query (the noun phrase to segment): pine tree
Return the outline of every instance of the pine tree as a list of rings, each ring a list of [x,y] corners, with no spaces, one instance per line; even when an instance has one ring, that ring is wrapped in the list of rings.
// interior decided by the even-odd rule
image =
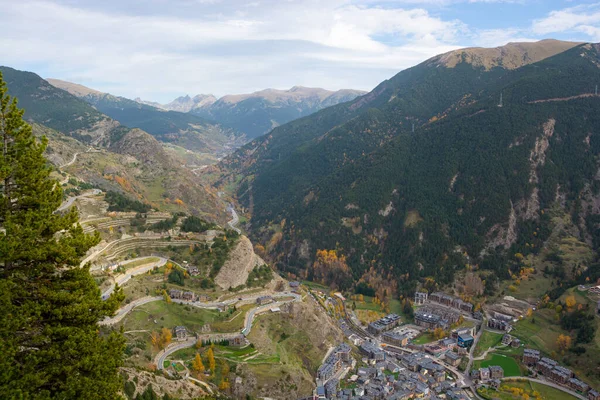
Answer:
[[[0,310],[0,399],[115,399],[122,386],[117,370],[122,364],[124,341],[120,334],[99,335],[97,322],[107,316],[113,315],[124,295],[118,287],[107,301],[101,301],[99,290],[89,272],[89,265],[79,267],[80,261],[88,249],[99,242],[99,235],[86,235],[79,224],[77,210],[73,209],[63,215],[55,212],[62,200],[62,190],[58,182],[49,178],[51,170],[43,155],[47,145],[47,139],[36,140],[31,127],[23,121],[23,110],[18,109],[16,100],[8,95],[6,86],[0,73]]]

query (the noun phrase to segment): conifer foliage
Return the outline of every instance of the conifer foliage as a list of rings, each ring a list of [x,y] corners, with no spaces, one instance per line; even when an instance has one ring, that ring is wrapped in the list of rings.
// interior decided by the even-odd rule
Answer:
[[[78,215],[75,209],[62,215],[56,211],[62,200],[62,188],[50,176],[51,169],[43,156],[47,143],[45,138],[37,139],[33,136],[31,127],[23,120],[23,110],[18,109],[16,99],[8,96],[6,86],[0,73],[0,356],[0,399],[116,399],[122,384],[116,370],[122,363],[124,344],[122,336],[116,333],[100,335],[97,322],[114,313],[123,297],[122,291],[118,290],[106,301],[101,300],[99,290],[89,272],[89,266],[79,267],[82,256],[99,241],[98,235],[86,235],[78,223]]]

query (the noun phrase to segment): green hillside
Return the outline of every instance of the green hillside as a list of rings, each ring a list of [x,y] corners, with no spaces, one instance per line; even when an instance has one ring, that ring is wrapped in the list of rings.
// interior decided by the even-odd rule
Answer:
[[[534,64],[511,70],[498,67],[487,69],[464,62],[453,68],[438,65],[436,58],[398,74],[363,97],[277,128],[267,137],[253,141],[223,164],[228,173],[245,176],[238,189],[239,200],[251,211],[254,237],[264,242],[281,269],[300,274],[311,264],[317,249],[336,249],[347,257],[352,274],[357,281],[372,266],[408,291],[416,279],[434,275],[438,283],[451,282],[455,269],[462,269],[469,259],[503,278],[508,276],[507,262],[517,252],[524,254],[538,251],[549,231],[549,220],[542,210],[551,206],[558,190],[564,211],[572,214],[584,237],[593,240],[597,217],[583,205],[592,203],[599,186],[595,181],[600,122],[594,111],[600,104],[600,98],[591,94],[600,78],[598,47],[584,44]],[[273,240],[274,234],[283,226],[281,240]],[[546,99],[562,99],[558,101],[534,102]],[[497,107],[502,94],[504,107]]]

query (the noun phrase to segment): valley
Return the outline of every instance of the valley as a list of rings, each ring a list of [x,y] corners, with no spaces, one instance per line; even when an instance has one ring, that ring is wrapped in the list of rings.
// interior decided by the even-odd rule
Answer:
[[[191,399],[541,399],[600,399],[600,196],[600,100],[595,82],[600,80],[600,44],[544,40],[496,47],[459,49],[435,56],[380,83],[370,92],[345,89],[333,91],[296,85],[289,90],[265,89],[246,94],[182,96],[167,104],[121,97],[63,80],[42,78],[36,74],[1,66],[3,96],[18,97],[23,114],[15,108],[1,113],[2,146],[0,219],[3,304],[10,309],[4,321],[16,336],[5,342],[15,360],[22,353],[49,356],[57,365],[64,354],[46,344],[76,346],[65,332],[84,324],[90,357],[82,359],[81,371],[96,363],[107,370],[88,379],[92,382],[111,375],[110,391],[128,400]],[[29,318],[41,326],[52,320],[51,339],[44,341],[41,328],[24,336],[19,332]],[[21,318],[20,301],[29,305]],[[70,376],[69,364],[59,374]],[[27,303],[31,291],[38,302]],[[70,392],[61,398],[77,398]]]

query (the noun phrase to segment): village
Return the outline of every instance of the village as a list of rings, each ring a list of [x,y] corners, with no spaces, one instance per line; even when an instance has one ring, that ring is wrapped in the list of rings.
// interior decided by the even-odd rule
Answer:
[[[356,347],[356,351],[346,344],[339,344],[328,356],[317,372],[316,389],[311,399],[373,400],[380,399],[478,399],[501,398],[503,391],[518,390],[530,396],[518,386],[524,382],[554,391],[561,398],[600,400],[600,393],[578,378],[574,372],[557,361],[545,356],[538,350],[525,347],[520,339],[510,334],[518,319],[515,315],[508,315],[509,311],[521,312],[509,298],[508,303],[474,312],[472,304],[450,295],[439,292],[432,293],[416,292],[414,298],[415,311],[413,324],[403,321],[402,317],[392,313],[365,325],[358,322],[351,310],[345,309],[345,316],[338,321],[350,344]],[[485,358],[474,353],[483,335],[495,335],[502,338],[497,346],[512,355],[511,362],[517,357],[520,365],[515,371],[512,364],[480,361]],[[314,297],[326,303],[344,303],[341,294],[331,297],[313,290]],[[420,343],[419,339],[436,331],[446,334],[427,343]],[[491,347],[483,353],[495,350]]]

